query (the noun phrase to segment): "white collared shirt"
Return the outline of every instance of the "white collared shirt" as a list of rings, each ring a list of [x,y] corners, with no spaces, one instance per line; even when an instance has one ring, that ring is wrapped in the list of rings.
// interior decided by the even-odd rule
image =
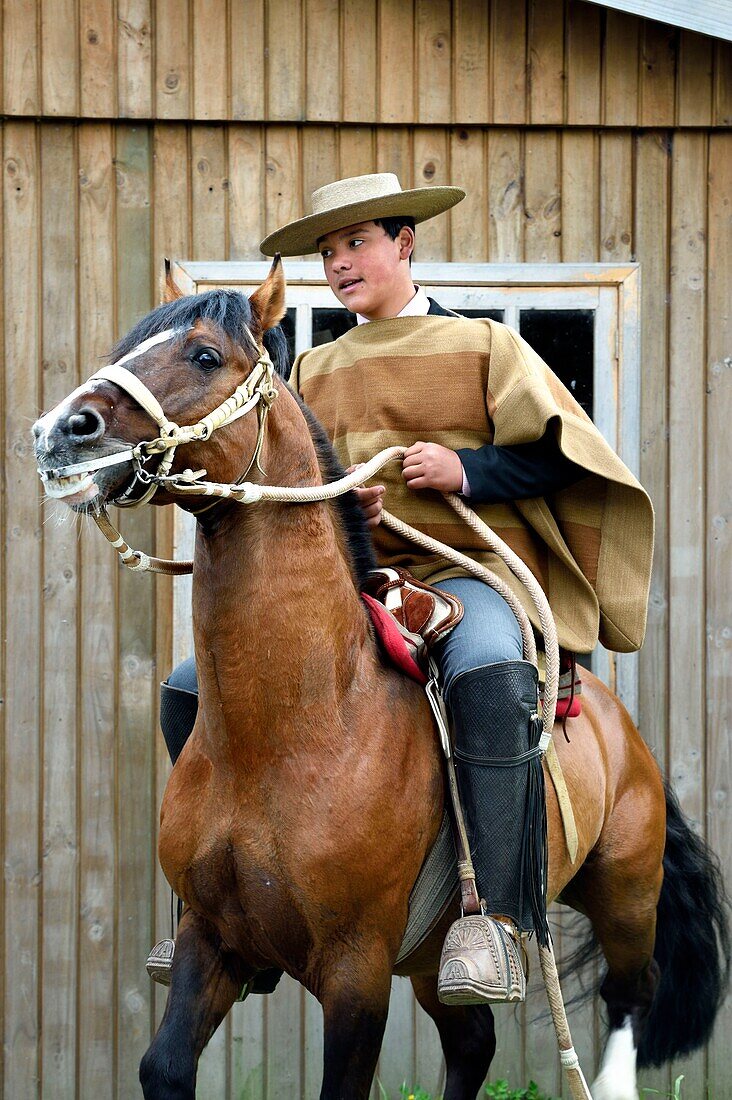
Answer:
[[[398,317],[413,316],[427,316],[430,306],[429,300],[425,292],[421,287],[417,286],[416,291],[414,295],[397,315]],[[358,325],[368,323],[371,319],[357,313],[356,316]]]

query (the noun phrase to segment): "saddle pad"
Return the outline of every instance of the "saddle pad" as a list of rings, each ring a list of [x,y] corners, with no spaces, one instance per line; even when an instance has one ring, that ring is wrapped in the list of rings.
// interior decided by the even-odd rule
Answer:
[[[427,683],[427,678],[413,658],[396,622],[390,612],[377,600],[366,593],[362,593],[361,597],[366,606],[382,649],[392,664],[423,686]]]

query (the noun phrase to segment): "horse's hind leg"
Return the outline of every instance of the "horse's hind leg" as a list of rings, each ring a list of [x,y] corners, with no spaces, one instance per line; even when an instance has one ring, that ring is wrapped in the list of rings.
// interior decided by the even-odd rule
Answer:
[[[578,907],[589,916],[609,969],[599,990],[607,1006],[609,1034],[598,1076],[592,1086],[593,1100],[637,1100],[636,1065],[639,1042],[657,987],[659,972],[653,956],[656,927],[656,911],[662,876],[663,840],[656,844],[652,834],[639,832],[642,823],[637,823],[603,846],[590,864],[586,864],[563,897],[567,902],[578,901]]]
[[[145,1100],[190,1100],[194,1099],[198,1060],[205,1046],[237,997],[247,977],[236,957],[223,951],[218,933],[208,924],[189,910],[183,916],[178,932],[169,994],[163,1019],[152,1043],[140,1063],[140,1079]]]
[[[434,1021],[438,1030],[446,1062],[447,1073],[444,1100],[475,1100],[486,1076],[495,1052],[496,1044],[493,1014],[489,1005],[455,1006],[446,1006],[437,999],[437,977],[412,977],[412,983],[416,997],[421,1006]]]

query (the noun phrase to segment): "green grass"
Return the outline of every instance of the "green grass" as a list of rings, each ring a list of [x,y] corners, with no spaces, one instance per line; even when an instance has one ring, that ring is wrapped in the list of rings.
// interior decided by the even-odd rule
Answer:
[[[550,1096],[542,1092],[533,1080],[526,1087],[511,1088],[507,1080],[500,1079],[485,1086],[485,1100],[556,1100]],[[683,1073],[676,1078],[672,1092],[668,1093],[649,1088],[641,1088],[640,1095],[644,1099],[652,1097],[661,1097],[665,1100],[683,1100],[681,1087],[684,1077]],[[405,1081],[400,1088],[399,1100],[442,1100],[438,1097],[434,1097],[418,1085],[409,1086]],[[391,1100],[381,1083],[377,1081],[380,1100]]]

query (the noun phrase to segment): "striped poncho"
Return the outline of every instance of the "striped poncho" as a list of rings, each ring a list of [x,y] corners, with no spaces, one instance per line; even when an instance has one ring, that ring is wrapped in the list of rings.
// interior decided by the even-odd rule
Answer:
[[[452,449],[529,443],[553,429],[562,452],[586,471],[587,476],[548,499],[538,498],[507,504],[475,504],[475,511],[525,561],[543,586],[554,614],[561,646],[576,653],[589,653],[599,640],[610,649],[623,652],[639,649],[644,637],[653,543],[653,509],[646,493],[553,372],[514,330],[496,321],[422,315],[375,321],[354,328],[335,341],[299,355],[290,381],[324,425],[344,466],[365,461],[389,445],[409,446],[418,440],[435,442]],[[378,479],[386,485],[385,507],[405,522],[469,555],[506,579],[538,627],[534,606],[523,586],[434,490],[408,490],[397,462],[383,468]],[[459,574],[459,570],[380,525],[373,534],[381,565],[400,565],[430,582]]]

